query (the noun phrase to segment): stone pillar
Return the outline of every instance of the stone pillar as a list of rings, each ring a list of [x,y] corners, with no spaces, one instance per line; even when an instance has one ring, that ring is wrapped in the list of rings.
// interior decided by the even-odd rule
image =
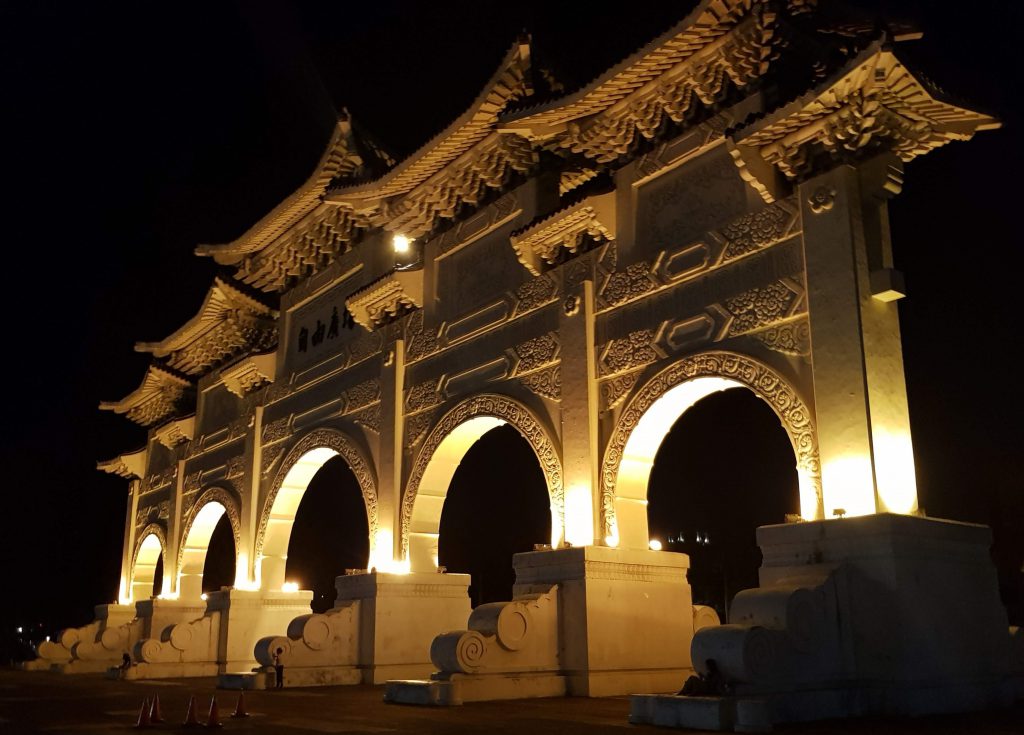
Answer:
[[[851,516],[869,514],[886,508],[909,514],[916,510],[916,495],[896,306],[872,296],[869,250],[882,251],[885,228],[876,197],[866,199],[858,169],[842,165],[801,184],[798,191],[802,217],[810,319],[816,417],[822,469],[824,515],[829,518],[839,510]]]
[[[400,506],[402,486],[402,438],[404,422],[403,409],[403,394],[405,379],[405,340],[397,336],[390,345],[385,346],[386,361],[381,370],[381,423],[378,488],[378,507],[379,527],[374,538],[370,539],[371,558],[369,566],[382,571],[393,571],[395,560],[401,555],[400,538],[400,520],[396,515]],[[432,569],[422,569],[418,571],[435,571]]]
[[[162,594],[169,594],[173,597],[181,595],[177,552],[184,540],[180,537],[184,524],[182,499],[186,464],[184,460],[178,460],[173,497],[167,523],[167,547],[164,552],[164,562],[162,588]]]
[[[251,430],[247,434],[245,442],[246,472],[240,483],[240,524],[234,587],[244,589],[254,589],[261,585],[260,560],[255,557],[255,539],[259,522],[262,470],[262,434],[265,408],[261,404],[254,407],[254,413]]]
[[[131,591],[131,566],[135,543],[135,518],[137,511],[140,480],[138,478],[130,480],[127,502],[122,558],[122,566],[118,599],[121,604],[129,604],[132,598]]]
[[[561,409],[562,429],[561,433],[565,500],[565,524],[562,537],[574,546],[590,545],[599,537],[600,507],[598,424],[598,406],[594,340],[594,329],[596,324],[593,281],[587,278],[579,286],[566,288],[559,323],[562,386]]]

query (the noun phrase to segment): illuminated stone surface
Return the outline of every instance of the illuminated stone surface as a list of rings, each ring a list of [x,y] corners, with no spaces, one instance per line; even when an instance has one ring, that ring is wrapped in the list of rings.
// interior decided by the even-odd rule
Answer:
[[[400,164],[358,135],[344,114],[307,182],[236,241],[197,249],[235,272],[216,279],[197,316],[160,343],[138,345],[154,357],[140,387],[120,401],[101,404],[150,429],[147,448],[98,465],[130,481],[118,611],[150,597],[158,558],[163,560],[163,599],[196,606],[213,523],[229,518],[237,551],[234,588],[211,594],[202,614],[186,621],[158,618],[156,600],[124,640],[140,657],[132,676],[245,673],[268,660],[267,635],[287,646],[292,668],[310,684],[427,674],[428,651],[440,672],[424,684],[394,684],[393,697],[435,702],[566,693],[591,695],[677,688],[688,669],[694,622],[684,556],[648,550],[647,485],[656,451],[673,422],[702,396],[731,387],[747,388],[771,406],[791,440],[800,482],[800,514],[805,521],[918,511],[896,299],[904,293],[892,261],[886,204],[901,188],[904,162],[1000,123],[954,103],[901,64],[898,48],[872,20],[820,12],[814,1],[706,0],[675,27],[580,90],[561,97],[537,97],[528,41],[516,42],[471,108]],[[517,429],[531,446],[545,477],[552,519],[551,550],[518,556],[516,600],[468,614],[464,576],[437,574],[440,516],[455,469],[477,438],[503,423]],[[305,616],[309,594],[290,590],[284,572],[296,511],[316,470],[338,455],[353,469],[366,506],[372,574],[339,578],[337,608],[323,616]],[[62,644],[40,654],[71,669],[93,649]],[[91,641],[120,625],[111,619],[68,634]],[[801,70],[799,59],[819,58],[827,46],[829,59]]]

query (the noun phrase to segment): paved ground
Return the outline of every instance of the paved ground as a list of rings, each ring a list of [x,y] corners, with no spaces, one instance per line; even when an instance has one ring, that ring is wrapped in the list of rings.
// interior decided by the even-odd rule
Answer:
[[[271,733],[285,735],[309,735],[313,733],[421,733],[441,735],[476,735],[482,733],[515,733],[519,735],[583,735],[665,733],[670,731],[627,724],[628,698],[586,699],[552,699],[473,704],[450,708],[422,708],[383,704],[383,687],[360,686],[284,690],[280,692],[248,692],[246,698],[251,717],[243,720],[230,719],[238,693],[216,691],[224,724],[223,733]],[[43,733],[125,733],[134,728],[142,698],[159,694],[164,716],[169,722],[153,731],[194,732],[180,727],[189,697],[194,693],[201,703],[203,721],[215,690],[213,678],[148,682],[107,681],[98,675],[63,676],[49,673],[30,673],[0,669],[0,734]],[[892,732],[913,735],[1024,735],[1024,705],[1014,709],[990,713],[897,720],[863,720],[784,727],[781,732],[802,735],[879,735]]]

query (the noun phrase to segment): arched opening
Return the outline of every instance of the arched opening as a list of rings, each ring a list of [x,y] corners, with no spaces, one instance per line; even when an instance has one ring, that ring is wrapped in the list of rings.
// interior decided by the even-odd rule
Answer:
[[[449,571],[471,574],[472,582],[469,591],[473,607],[483,603],[511,599],[514,577],[512,557],[515,553],[532,550],[535,544],[548,543],[551,537],[552,518],[544,474],[530,445],[515,429],[506,424],[489,429],[466,451],[453,474],[443,505],[439,527],[438,562]]]
[[[695,603],[714,606],[724,620],[733,595],[740,590],[757,586],[761,557],[754,532],[758,526],[785,522],[786,515],[799,513],[800,506],[799,482],[792,442],[772,408],[748,389],[734,387],[699,399],[673,422],[657,449],[649,477],[647,493],[649,532],[667,550],[689,553],[691,565],[689,577]]]
[[[282,464],[274,490],[267,501],[257,537],[257,582],[263,590],[285,589],[286,583],[314,588],[314,608],[329,608],[334,598],[334,578],[349,568],[364,568],[375,561],[374,550],[380,548],[389,563],[392,559],[391,544],[377,543],[376,485],[368,464],[347,437],[334,429],[313,430],[295,445]],[[305,505],[307,496],[311,497],[309,509],[299,508]],[[289,563],[289,554],[296,556],[294,563]],[[293,579],[288,576],[291,572],[302,577]]]
[[[234,533],[229,520],[225,514],[217,523],[212,534],[204,566],[202,588],[204,593],[219,590],[225,587],[233,586],[236,576],[236,554]]]
[[[132,574],[132,601],[146,600],[153,596],[161,594],[163,590],[163,544],[160,538],[156,533],[150,532],[144,536],[138,548]]]
[[[224,503],[229,501],[223,499],[206,501],[193,517],[186,533],[179,559],[178,592],[180,599],[191,600],[199,598],[203,592],[212,591],[233,583],[236,553],[234,533]]]
[[[547,430],[524,405],[509,397],[496,394],[482,394],[468,399],[456,405],[438,421],[425,439],[412,469],[403,499],[402,514],[402,538],[403,556],[412,572],[428,572],[436,570],[440,563],[438,547],[442,512],[455,474],[470,448],[488,432],[507,424],[525,440],[542,472],[547,495],[550,536],[543,540],[557,546],[563,535],[564,498],[561,460]],[[493,482],[503,472],[503,463],[499,458],[490,466],[486,482]],[[510,522],[517,522],[515,515],[500,507],[495,510],[510,517]]]
[[[822,518],[820,463],[810,410],[786,379],[765,365],[742,355],[728,352],[710,352],[683,359],[654,376],[633,396],[622,412],[605,453],[602,469],[602,516],[606,532],[606,543],[636,549],[647,547],[650,537],[648,529],[648,485],[657,452],[676,421],[701,399],[732,388],[747,388],[770,409],[789,442],[791,462],[794,455],[799,499],[797,509],[802,519]],[[743,436],[726,438],[733,446],[745,447]]]
[[[343,458],[336,456],[324,463],[311,479],[296,511],[287,552],[286,580],[313,591],[312,608],[314,612],[322,612],[331,608],[335,598],[335,578],[349,569],[366,569],[369,562],[369,529],[363,499],[357,479]]]

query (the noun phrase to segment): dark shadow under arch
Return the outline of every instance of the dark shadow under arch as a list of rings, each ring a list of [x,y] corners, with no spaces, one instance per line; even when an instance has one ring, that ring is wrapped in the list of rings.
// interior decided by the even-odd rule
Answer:
[[[288,546],[288,556],[285,576],[288,581],[297,582],[302,589],[311,589],[314,594],[312,608],[314,612],[322,612],[332,607],[335,599],[335,578],[351,568],[365,569],[369,562],[369,530],[362,490],[355,475],[342,456],[334,456],[318,470],[309,483],[298,507]]]
[[[695,603],[713,605],[723,617],[728,603],[738,590],[757,586],[761,558],[754,532],[759,525],[783,523],[786,515],[800,512],[799,484],[792,445],[786,432],[772,408],[746,388],[733,388],[702,398],[677,419],[657,451],[648,486],[648,521],[651,538],[661,541],[665,549],[690,554],[691,566],[689,576]]]
[[[472,574],[470,593],[472,605],[511,599],[514,576],[511,557],[514,553],[533,550],[534,544],[549,543],[551,536],[550,502],[544,473],[530,444],[515,428],[507,424],[490,430],[474,443],[463,457],[451,481],[441,514],[438,549],[439,564],[451,571]]]

